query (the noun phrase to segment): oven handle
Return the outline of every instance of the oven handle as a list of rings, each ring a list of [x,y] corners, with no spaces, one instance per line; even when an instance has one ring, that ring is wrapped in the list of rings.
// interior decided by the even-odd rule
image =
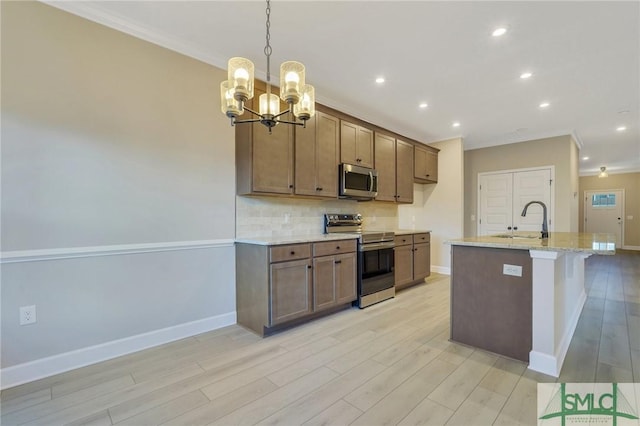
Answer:
[[[391,242],[370,243],[364,244],[360,244],[359,247],[359,251],[364,252],[365,252],[384,249],[390,249],[394,248],[395,244],[392,240]]]

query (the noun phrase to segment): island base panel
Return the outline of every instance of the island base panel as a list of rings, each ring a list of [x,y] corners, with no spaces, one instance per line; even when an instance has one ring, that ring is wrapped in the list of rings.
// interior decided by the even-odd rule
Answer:
[[[451,340],[455,341],[527,362],[532,346],[532,261],[528,250],[505,249],[452,245],[451,306]],[[504,264],[522,266],[522,276],[504,275]]]

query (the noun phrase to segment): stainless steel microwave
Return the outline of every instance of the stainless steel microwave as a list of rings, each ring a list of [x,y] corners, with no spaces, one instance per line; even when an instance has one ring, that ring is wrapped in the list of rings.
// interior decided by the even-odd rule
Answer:
[[[361,200],[361,201],[374,199],[377,195],[378,185],[378,174],[376,170],[368,168],[344,163],[339,165],[339,198],[346,198]]]

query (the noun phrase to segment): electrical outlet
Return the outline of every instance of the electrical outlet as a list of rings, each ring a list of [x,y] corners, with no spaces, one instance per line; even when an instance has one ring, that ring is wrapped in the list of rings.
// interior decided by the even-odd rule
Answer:
[[[29,324],[36,323],[37,319],[36,318],[36,306],[34,305],[28,306],[20,307],[20,325],[25,325]]]
[[[503,274],[505,275],[509,275],[513,276],[522,277],[522,266],[513,265],[507,264],[503,264]]]

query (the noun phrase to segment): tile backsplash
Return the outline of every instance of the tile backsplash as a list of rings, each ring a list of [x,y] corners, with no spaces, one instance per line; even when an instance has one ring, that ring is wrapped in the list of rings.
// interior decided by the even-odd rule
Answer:
[[[299,199],[274,197],[236,196],[236,238],[319,234],[323,232],[323,214],[328,213],[359,213],[363,215],[364,221],[363,225],[365,229],[385,229],[392,230],[398,228],[398,206],[390,203],[370,202],[360,202],[349,200],[323,200]]]

